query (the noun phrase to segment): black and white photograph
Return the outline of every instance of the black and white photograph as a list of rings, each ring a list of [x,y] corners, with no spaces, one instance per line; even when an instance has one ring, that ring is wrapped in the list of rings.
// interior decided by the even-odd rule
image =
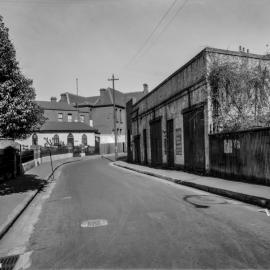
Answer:
[[[0,270],[105,269],[270,269],[270,0],[0,0]]]

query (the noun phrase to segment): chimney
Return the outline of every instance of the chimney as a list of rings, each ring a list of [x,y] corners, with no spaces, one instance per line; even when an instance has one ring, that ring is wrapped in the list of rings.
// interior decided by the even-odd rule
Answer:
[[[247,53],[249,53],[249,49],[247,49]]]
[[[244,48],[243,46],[242,51],[245,52],[245,47]]]
[[[144,83],[143,86],[143,93],[146,94],[148,93],[148,84]]]
[[[60,102],[68,103],[67,97],[66,93],[62,93],[60,96]]]
[[[240,44],[239,48],[239,52],[243,51],[242,50],[242,46]]]
[[[105,88],[101,88],[100,91],[100,99],[103,100],[105,96],[106,89]]]
[[[57,99],[56,97],[51,97],[51,101],[52,103],[56,103]]]
[[[105,88],[101,88],[100,91],[100,97],[104,97],[106,90]]]

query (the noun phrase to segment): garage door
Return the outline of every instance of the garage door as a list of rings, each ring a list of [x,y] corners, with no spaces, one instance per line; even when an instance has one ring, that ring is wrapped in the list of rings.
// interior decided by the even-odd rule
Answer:
[[[190,170],[203,171],[205,168],[205,147],[204,124],[204,107],[202,106],[200,107],[183,113],[184,123],[184,147],[185,167]]]

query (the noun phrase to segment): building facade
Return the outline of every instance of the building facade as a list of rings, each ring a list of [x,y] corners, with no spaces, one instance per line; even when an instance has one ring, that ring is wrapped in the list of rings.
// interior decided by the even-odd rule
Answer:
[[[113,94],[115,97],[116,131],[118,144],[118,152],[126,151],[126,102],[132,98],[137,100],[147,93],[148,89],[145,83],[143,91],[139,92],[134,92],[124,93],[117,90],[113,90],[112,88],[104,88],[100,89],[100,96],[84,97],[80,96],[69,93],[62,93],[61,96],[60,103],[68,104],[83,110],[89,110],[89,120],[94,127],[100,132],[100,149],[101,153],[110,153],[114,152],[114,131],[113,98]]]
[[[99,140],[99,134],[97,130],[91,125],[90,117],[90,113],[88,108],[76,108],[66,103],[57,102],[56,98],[52,97],[50,101],[35,101],[44,111],[44,115],[47,119],[44,125],[31,136],[25,140],[20,140],[19,143],[21,143],[24,148],[29,148],[34,145],[47,146],[50,144],[53,146],[79,146],[81,145],[95,147],[96,140]]]
[[[208,135],[213,128],[213,109],[208,78],[209,72],[214,62],[240,62],[249,66],[254,66],[259,65],[263,68],[270,68],[270,60],[269,56],[258,55],[245,52],[240,52],[216,49],[212,48],[205,48],[187,63],[171,75],[150,92],[135,103],[130,100],[127,104],[127,136],[128,158],[130,161],[158,166],[176,167],[199,171],[207,171],[209,168],[209,139]]]

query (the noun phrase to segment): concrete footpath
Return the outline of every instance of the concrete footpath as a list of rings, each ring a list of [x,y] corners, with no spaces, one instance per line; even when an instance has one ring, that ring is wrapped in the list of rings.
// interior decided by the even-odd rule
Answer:
[[[0,184],[0,240],[8,230],[27,207],[35,197],[39,191],[40,191],[48,184],[48,180],[52,178],[53,174],[50,161],[42,164],[27,171],[24,175],[17,178]],[[57,160],[53,162],[53,168],[55,172],[61,165],[82,160],[79,156],[75,158],[69,158],[61,160]]]
[[[164,179],[176,183],[195,188],[219,195],[228,197],[233,199],[260,206],[266,208],[270,209],[270,186],[266,186],[246,183],[242,182],[234,181],[227,180],[219,178],[204,176],[197,175],[180,171],[173,170],[157,169],[145,166],[134,164],[129,163],[122,161],[115,161],[114,165],[138,172]]]

